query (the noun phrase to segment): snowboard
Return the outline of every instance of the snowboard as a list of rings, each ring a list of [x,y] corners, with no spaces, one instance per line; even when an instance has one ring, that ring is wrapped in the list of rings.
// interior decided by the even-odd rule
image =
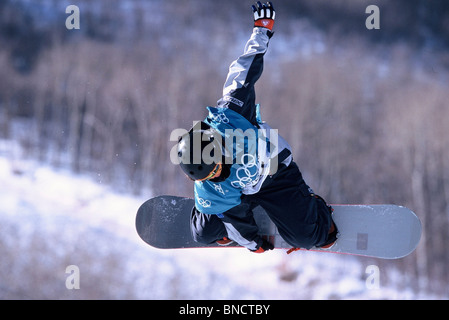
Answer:
[[[404,257],[413,252],[418,245],[421,235],[421,223],[418,217],[410,210],[404,207],[395,205],[331,205],[334,209],[333,218],[339,230],[339,237],[334,246],[329,250],[314,248],[310,250],[363,256],[387,259],[396,259]],[[194,205],[194,199],[163,195],[150,199],[142,204],[138,210],[136,218],[136,230],[143,241],[156,248],[165,249],[219,247],[216,243],[207,245],[195,242],[192,237],[190,227],[191,212]],[[255,220],[259,228],[259,234],[274,244],[275,248],[291,249],[291,247],[279,234],[276,227],[262,208],[258,206],[253,211]],[[239,247],[236,243],[233,247]],[[221,247],[228,248],[233,246]]]

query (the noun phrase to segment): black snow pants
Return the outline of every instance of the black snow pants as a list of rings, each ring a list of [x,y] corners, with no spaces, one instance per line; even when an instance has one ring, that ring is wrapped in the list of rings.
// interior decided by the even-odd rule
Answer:
[[[242,195],[241,204],[230,210],[234,212],[241,210],[242,216],[247,217],[252,215],[252,210],[259,205],[266,211],[271,220],[275,223],[282,238],[293,247],[309,249],[313,247],[322,245],[326,242],[332,221],[330,211],[324,200],[314,196],[313,192],[305,182],[297,165],[292,161],[289,166],[280,165],[278,170],[272,177],[267,177],[258,193],[251,195]],[[225,211],[222,218],[216,215],[203,214],[194,208],[192,212],[191,225],[192,234],[195,241],[207,244],[229,236],[223,222],[232,223],[237,230],[242,230],[241,234],[245,234],[249,241],[257,241],[257,233],[258,229],[253,219],[249,222],[242,223],[242,219],[236,219],[228,218]]]

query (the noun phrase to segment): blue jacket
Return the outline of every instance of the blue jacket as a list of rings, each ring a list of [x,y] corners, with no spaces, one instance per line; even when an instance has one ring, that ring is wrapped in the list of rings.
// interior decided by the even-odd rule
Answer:
[[[250,122],[240,114],[228,108],[218,108],[208,107],[209,115],[204,121],[226,138],[226,131],[235,137],[236,141],[241,140],[244,144],[237,150],[238,144],[231,150],[232,154],[231,158],[233,163],[230,169],[230,175],[225,181],[215,182],[208,180],[201,182],[195,182],[194,190],[196,207],[198,211],[208,214],[220,214],[241,203],[240,198],[245,189],[256,185],[263,178],[261,174],[261,160],[258,156],[258,144],[259,128]],[[243,135],[245,132],[252,136],[248,139],[244,139]]]

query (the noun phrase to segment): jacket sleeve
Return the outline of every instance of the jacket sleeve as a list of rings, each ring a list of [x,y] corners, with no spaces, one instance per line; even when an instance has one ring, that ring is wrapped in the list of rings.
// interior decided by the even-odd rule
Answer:
[[[227,107],[241,114],[253,124],[257,123],[256,118],[255,95],[254,85],[260,77],[263,71],[263,62],[264,56],[267,50],[269,41],[272,34],[268,29],[255,27],[250,38],[246,44],[243,55],[242,55],[230,65],[229,72],[223,90],[223,96],[218,102],[218,107]]]
[[[255,251],[262,245],[262,238],[258,234],[258,227],[255,221],[249,204],[243,201],[242,203],[234,207],[220,215],[221,219],[225,226],[229,238],[235,241],[240,245],[245,247],[250,250]]]

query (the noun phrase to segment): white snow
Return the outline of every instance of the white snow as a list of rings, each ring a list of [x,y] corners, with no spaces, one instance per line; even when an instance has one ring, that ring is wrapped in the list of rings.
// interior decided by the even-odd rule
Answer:
[[[0,255],[0,299],[16,298],[35,299],[280,299],[395,299],[446,298],[415,292],[405,284],[387,283],[382,279],[384,273],[380,273],[380,285],[378,289],[370,289],[367,285],[367,268],[374,260],[326,253],[298,252],[288,255],[280,249],[262,254],[254,254],[245,249],[207,249],[161,250],[152,248],[141,241],[134,229],[134,220],[137,209],[146,199],[115,193],[111,188],[84,176],[77,176],[65,170],[55,169],[29,161],[12,159],[0,151]],[[80,290],[70,290],[65,287],[67,276],[64,271],[68,265],[78,265],[80,272]]]

